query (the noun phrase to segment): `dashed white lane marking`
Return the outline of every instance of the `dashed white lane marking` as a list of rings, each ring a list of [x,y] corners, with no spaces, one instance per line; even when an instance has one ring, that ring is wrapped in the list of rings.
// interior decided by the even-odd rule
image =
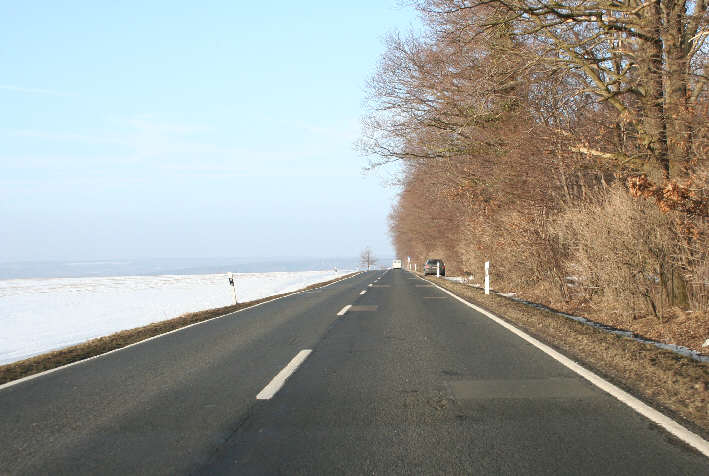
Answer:
[[[79,365],[88,361],[101,359],[108,355],[124,351],[133,347],[139,346],[167,335],[182,332],[194,327],[209,324],[207,323],[231,316],[263,306],[272,302],[282,300],[292,296],[296,296],[304,293],[304,291],[297,291],[234,311],[182,327],[160,334],[145,339],[123,347],[57,367],[2,384],[0,386],[0,390],[7,388],[57,372]],[[363,272],[359,272],[348,277],[343,278],[321,287],[320,289],[326,288],[363,274]]]
[[[363,295],[368,291],[364,290],[360,292],[360,295]]]
[[[285,382],[297,369],[305,360],[313,350],[308,349],[300,351],[266,386],[257,396],[257,400],[269,400],[281,389]]]
[[[372,287],[373,285],[374,284],[369,284],[368,287]]]
[[[471,303],[451,292],[435,284],[433,285],[465,305],[479,312],[553,358],[591,383],[619,400],[637,412],[663,428],[678,438],[696,449],[709,458],[709,443],[700,436],[692,432],[680,424],[594,373],[588,370],[555,350],[493,314]]]
[[[345,305],[337,314],[337,316],[341,316],[345,314],[352,306],[353,305]]]

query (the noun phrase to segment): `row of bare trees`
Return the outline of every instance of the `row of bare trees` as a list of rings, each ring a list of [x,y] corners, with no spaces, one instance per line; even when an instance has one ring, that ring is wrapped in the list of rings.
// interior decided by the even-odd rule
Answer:
[[[391,232],[398,255],[421,261],[433,255],[445,259],[451,272],[477,274],[485,260],[493,261],[493,282],[548,302],[603,307],[632,316],[653,314],[661,317],[672,306],[705,311],[709,308],[708,209],[709,205],[708,58],[709,15],[706,0],[421,0],[415,3],[425,23],[423,34],[392,35],[368,88],[368,110],[359,147],[372,158],[372,167],[392,162],[401,163],[401,195],[391,214]]]

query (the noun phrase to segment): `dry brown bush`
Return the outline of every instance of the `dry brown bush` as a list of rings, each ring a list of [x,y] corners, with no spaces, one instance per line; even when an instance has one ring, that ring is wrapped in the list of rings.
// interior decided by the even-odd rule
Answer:
[[[481,283],[485,260],[490,262],[491,287],[499,291],[524,292],[527,297],[537,299],[547,304],[554,304],[565,299],[564,273],[563,262],[556,236],[548,231],[548,210],[540,208],[524,211],[512,209],[497,212],[492,216],[471,218],[469,224],[464,230],[459,248],[466,270],[470,270],[477,282]]]
[[[560,213],[552,227],[562,245],[568,249],[569,257],[566,263],[568,272],[573,274],[575,280],[574,295],[610,312],[625,316],[627,320],[650,315],[662,318],[674,304],[682,304],[675,282],[681,279],[673,263],[675,258],[681,251],[680,243],[674,229],[675,223],[671,214],[664,213],[652,202],[634,199],[622,186],[617,185],[608,189],[607,193],[598,193],[589,200],[570,207]]]

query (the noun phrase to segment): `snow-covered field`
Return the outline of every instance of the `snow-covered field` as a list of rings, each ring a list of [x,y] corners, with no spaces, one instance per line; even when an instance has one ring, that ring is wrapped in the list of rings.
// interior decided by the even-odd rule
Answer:
[[[116,332],[175,317],[185,313],[229,305],[233,302],[232,292],[225,274],[198,275],[125,276],[82,278],[24,279],[0,280],[0,364],[5,364]],[[351,272],[346,270],[252,273],[235,274],[239,303],[296,290],[315,283],[330,280]]]

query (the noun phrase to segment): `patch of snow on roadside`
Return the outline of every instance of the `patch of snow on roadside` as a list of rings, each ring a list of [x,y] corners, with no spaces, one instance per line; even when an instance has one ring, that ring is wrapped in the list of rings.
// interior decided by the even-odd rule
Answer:
[[[480,284],[478,283],[473,282],[473,276],[471,275],[469,276],[460,276],[444,277],[444,279],[458,283],[471,285],[475,287],[480,287]]]
[[[674,344],[668,344],[641,337],[630,331],[615,328],[586,318],[581,316],[576,316],[555,310],[543,305],[522,299],[517,297],[515,293],[502,293],[492,290],[493,293],[538,309],[548,311],[564,317],[607,332],[635,340],[636,341],[653,345],[659,348],[665,349],[701,362],[709,362],[709,356],[701,354],[693,350],[686,347]],[[471,286],[481,289],[480,285],[475,284]],[[709,339],[702,345],[709,346]]]
[[[650,344],[662,349],[671,351],[698,361],[705,362],[709,362],[709,357],[701,354],[686,347],[674,344],[668,344],[641,337],[630,331],[615,328],[586,318],[581,316],[577,316],[558,311],[553,310],[542,305],[517,298],[513,296],[510,299],[544,310],[550,311],[569,319],[571,319],[589,326],[597,328],[607,332],[629,338],[639,342]]]
[[[20,279],[0,280],[0,365],[5,364],[116,332],[179,316],[185,313],[232,305],[232,292],[225,274],[198,275],[127,276],[109,277]],[[350,272],[346,270],[252,273],[234,274],[239,303],[297,290],[312,284],[334,279]]]

